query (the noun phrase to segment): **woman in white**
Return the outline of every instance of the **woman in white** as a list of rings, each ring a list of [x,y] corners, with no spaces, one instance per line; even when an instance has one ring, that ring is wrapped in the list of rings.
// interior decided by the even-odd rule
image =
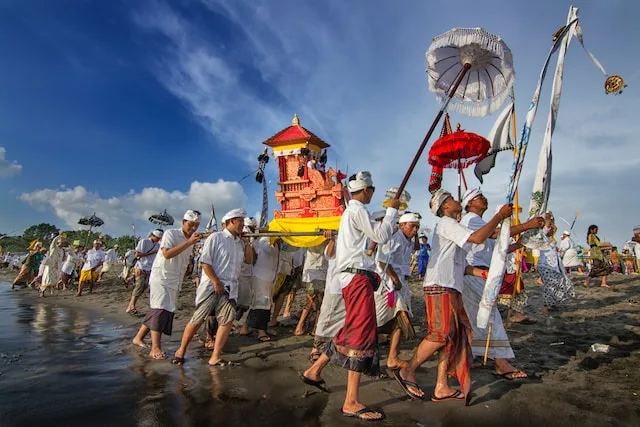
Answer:
[[[257,329],[258,333],[257,337],[260,342],[270,341],[271,337],[267,332],[268,325],[271,314],[272,299],[276,276],[278,269],[281,239],[277,237],[272,244],[269,237],[263,237],[258,240],[254,241],[253,247],[256,255],[255,262],[253,266],[252,291],[250,308],[247,316],[246,323],[251,328]]]
[[[42,283],[40,287],[40,297],[44,297],[44,294],[47,287],[50,287],[50,294],[53,295],[53,290],[57,285],[60,279],[61,271],[61,267],[65,257],[65,252],[63,246],[65,242],[62,236],[58,235],[51,242],[48,256],[43,260],[44,270],[43,269]]]
[[[584,268],[583,264],[578,255],[578,250],[577,252],[576,246],[571,237],[570,231],[564,231],[561,237],[561,241],[558,245],[558,250],[562,259],[562,263],[567,273],[569,273],[571,269],[577,269],[581,274]]]

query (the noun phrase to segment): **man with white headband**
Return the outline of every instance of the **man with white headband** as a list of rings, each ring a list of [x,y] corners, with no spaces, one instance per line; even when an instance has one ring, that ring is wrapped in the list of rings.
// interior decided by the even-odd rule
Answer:
[[[236,320],[241,321],[242,325],[240,332],[240,335],[245,336],[249,333],[247,323],[240,320],[248,310],[251,303],[252,291],[253,269],[253,264],[243,263],[240,272],[238,283],[238,294],[236,312]],[[257,225],[255,218],[245,217],[243,232],[246,233],[250,233],[254,232]],[[254,246],[254,239],[250,238],[249,240],[252,246]]]
[[[98,268],[103,264],[105,257],[104,251],[102,249],[102,242],[99,240],[94,240],[92,249],[88,250],[86,254],[86,259],[80,273],[78,289],[76,296],[81,297],[84,284],[89,283],[89,293],[91,293],[99,275]]]
[[[234,209],[225,214],[222,220],[224,230],[210,235],[206,240],[203,246],[200,261],[202,268],[201,280],[196,290],[196,310],[184,330],[180,346],[176,351],[171,363],[179,365],[184,364],[187,348],[193,337],[209,315],[215,316],[218,326],[215,339],[213,352],[208,362],[210,366],[222,366],[232,364],[221,358],[221,354],[236,317],[236,300],[238,296],[238,280],[243,261],[248,264],[253,264],[254,256],[253,249],[248,239],[241,238],[246,214],[245,209]]]
[[[372,220],[365,206],[371,202],[375,189],[370,172],[362,171],[350,177],[347,186],[352,198],[342,216],[336,246],[336,257],[335,266],[345,303],[346,315],[344,324],[326,351],[301,377],[304,382],[324,390],[324,382],[321,377],[322,369],[326,364],[328,359],[337,364],[348,369],[347,388],[342,410],[343,415],[364,420],[380,420],[384,418],[384,414],[369,408],[359,401],[359,385],[362,372],[375,377],[379,374],[379,359],[374,292],[379,286],[380,278],[375,272],[375,261],[365,253],[366,238],[381,244],[386,243],[392,236],[400,200],[393,199],[386,211],[384,219],[378,223]]]
[[[495,361],[495,373],[508,380],[522,379],[527,378],[527,374],[511,365],[508,360],[515,358],[508,336],[502,322],[502,318],[498,310],[494,308],[493,313],[491,343],[487,356]],[[473,231],[481,229],[487,223],[481,218],[488,208],[487,199],[479,188],[468,189],[463,198],[462,206],[466,213],[460,223]],[[470,319],[476,319],[485,285],[485,280],[481,277],[468,275],[464,277],[463,300],[465,309]],[[495,244],[496,232],[481,245],[473,244],[466,257],[467,264],[488,271],[490,265],[493,251]],[[473,331],[473,338],[471,345],[473,357],[483,357],[485,353],[488,329],[478,329],[477,324],[474,320],[471,324]],[[534,218],[524,223],[511,226],[511,236],[515,236],[525,231],[541,227],[545,224],[543,218]],[[518,242],[510,246],[509,253],[523,247]],[[513,295],[513,286],[507,291]],[[513,285],[515,285],[515,277],[513,277]]]
[[[161,334],[171,335],[174,315],[177,308],[177,299],[192,251],[192,246],[201,240],[202,234],[196,233],[200,222],[200,212],[192,210],[187,210],[183,217],[181,228],[168,230],[163,233],[158,252],[153,262],[149,278],[150,294],[150,308],[133,342],[137,346],[146,347],[144,339],[151,330],[151,344],[150,357],[155,360],[160,359],[166,359],[166,355],[161,348]]]
[[[410,320],[413,315],[411,308],[411,295],[408,280],[411,273],[411,256],[416,247],[415,237],[419,229],[421,216],[417,213],[406,212],[399,219],[399,228],[388,242],[379,246],[376,253],[377,271],[382,278],[383,284],[375,293],[378,333],[390,334],[390,343],[389,352],[386,363],[388,369],[395,370],[407,364],[398,357],[398,351],[401,335],[406,339],[415,339],[415,332]]]
[[[135,249],[135,253],[137,261],[134,267],[134,288],[126,312],[132,314],[137,314],[136,305],[137,300],[142,296],[149,283],[149,277],[153,263],[160,247],[159,243],[163,236],[163,230],[157,229],[150,233],[148,237],[139,241]]]
[[[434,228],[431,255],[424,279],[425,303],[428,322],[428,333],[419,345],[407,366],[393,372],[393,376],[406,394],[415,399],[423,399],[424,393],[416,383],[415,371],[438,350],[439,358],[436,386],[430,400],[437,402],[448,400],[468,400],[471,383],[470,375],[471,355],[470,341],[471,326],[463,305],[462,296],[465,274],[483,275],[486,279],[486,272],[466,265],[465,257],[472,244],[480,244],[490,237],[502,220],[510,217],[512,213],[511,205],[504,205],[495,217],[481,229],[474,231],[458,223],[456,219],[462,212],[462,205],[453,198],[449,192],[440,189],[433,193],[430,204],[430,208],[433,214],[441,218],[440,222]],[[448,374],[456,377],[462,390],[455,390],[448,385],[447,378]]]

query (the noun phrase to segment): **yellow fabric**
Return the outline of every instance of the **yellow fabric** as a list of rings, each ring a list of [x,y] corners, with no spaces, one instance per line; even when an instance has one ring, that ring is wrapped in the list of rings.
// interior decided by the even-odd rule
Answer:
[[[99,271],[87,270],[82,270],[80,273],[79,282],[81,283],[91,281],[97,281],[99,275]]]
[[[313,232],[319,230],[338,230],[341,218],[339,215],[332,217],[308,218],[287,218],[275,219],[270,222],[269,227],[269,232]],[[296,247],[300,247],[304,248],[317,246],[323,243],[325,239],[323,236],[283,236],[282,240],[288,244]]]
[[[287,276],[287,275],[283,273],[279,273],[277,276],[276,281],[274,287],[273,296],[277,295]]]

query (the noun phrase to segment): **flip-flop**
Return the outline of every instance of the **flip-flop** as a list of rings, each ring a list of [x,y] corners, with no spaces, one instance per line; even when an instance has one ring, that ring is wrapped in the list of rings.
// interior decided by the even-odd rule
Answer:
[[[213,363],[208,363],[209,366],[214,367],[236,366],[239,366],[239,363],[231,361],[227,361],[223,359],[220,359],[219,361],[212,364]]]
[[[526,375],[526,373],[519,369],[517,369],[506,373],[500,374],[494,371],[494,375],[510,381],[519,380],[525,380],[529,379],[528,376],[524,377],[515,377],[512,375],[521,373]]]
[[[462,393],[460,390],[456,390],[455,392],[448,396],[447,396],[440,398],[436,397],[434,393],[431,397],[431,401],[437,403],[450,400],[465,400],[465,397],[458,397],[462,395]]]
[[[258,341],[262,343],[264,342],[268,342],[272,341],[271,337],[268,335],[257,336]]]
[[[316,380],[311,379],[307,377],[302,373],[300,375],[300,379],[306,384],[315,387],[324,392],[329,393],[331,392],[329,390],[324,379]]]
[[[365,406],[365,407],[353,413],[348,413],[341,409],[341,412],[343,416],[351,418],[356,418],[363,421],[380,421],[385,418],[385,414],[381,412],[377,411]],[[363,415],[368,413],[375,414],[380,414],[380,418],[364,418]]]
[[[126,312],[127,313],[133,315],[137,315],[138,313],[139,312],[135,309],[133,309]]]
[[[174,356],[171,362],[172,364],[176,365],[181,366],[185,363],[185,359],[184,357],[180,357]]]
[[[422,400],[424,396],[417,395],[410,391],[408,387],[412,387],[421,391],[422,390],[416,383],[403,379],[400,374],[400,369],[391,371],[394,378],[398,383],[406,394],[413,399]]]
[[[150,357],[154,360],[163,360],[167,359],[167,357],[166,353],[162,352],[164,353],[162,353],[158,355],[154,355]]]

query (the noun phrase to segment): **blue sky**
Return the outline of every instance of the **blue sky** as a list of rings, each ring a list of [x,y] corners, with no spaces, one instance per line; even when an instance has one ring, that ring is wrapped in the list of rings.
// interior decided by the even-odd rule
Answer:
[[[0,1],[0,148],[0,232],[11,232],[42,221],[73,227],[79,216],[97,212],[106,222],[104,231],[114,234],[126,233],[134,220],[138,231],[149,230],[148,215],[166,207],[175,217],[190,206],[207,211],[212,200],[216,203],[218,217],[232,207],[243,206],[253,213],[260,209],[261,187],[250,178],[236,182],[253,169],[263,140],[289,124],[295,111],[303,124],[331,144],[330,164],[350,171],[370,169],[380,190],[398,184],[439,106],[427,88],[424,53],[433,37],[453,27],[482,27],[503,37],[513,52],[516,74],[517,115],[519,129],[553,33],[564,23],[570,2],[459,1],[454,8],[428,1],[243,1],[239,0],[123,1],[60,0],[55,2]],[[578,209],[577,238],[582,240],[587,224],[599,223],[601,236],[621,244],[639,222],[636,179],[640,156],[635,146],[639,127],[634,111],[638,104],[637,89],[640,35],[634,27],[640,7],[635,1],[577,1],[586,45],[610,73],[623,75],[630,86],[622,96],[603,95],[603,76],[574,41],[567,55],[563,96],[554,142],[554,173],[550,206],[556,215],[571,220]],[[542,98],[521,183],[522,195],[529,194],[548,110],[550,79]],[[424,157],[407,187],[414,197],[410,208],[424,213],[425,225],[432,226],[436,219],[427,212],[429,168]],[[493,204],[504,199],[511,160],[505,153],[483,186]],[[475,120],[453,113],[452,123],[460,121],[465,129],[486,135],[496,116]],[[454,190],[455,174],[445,174],[444,186]],[[267,175],[276,181],[273,161]],[[479,185],[468,169],[469,185]],[[381,203],[381,190],[373,209]]]

